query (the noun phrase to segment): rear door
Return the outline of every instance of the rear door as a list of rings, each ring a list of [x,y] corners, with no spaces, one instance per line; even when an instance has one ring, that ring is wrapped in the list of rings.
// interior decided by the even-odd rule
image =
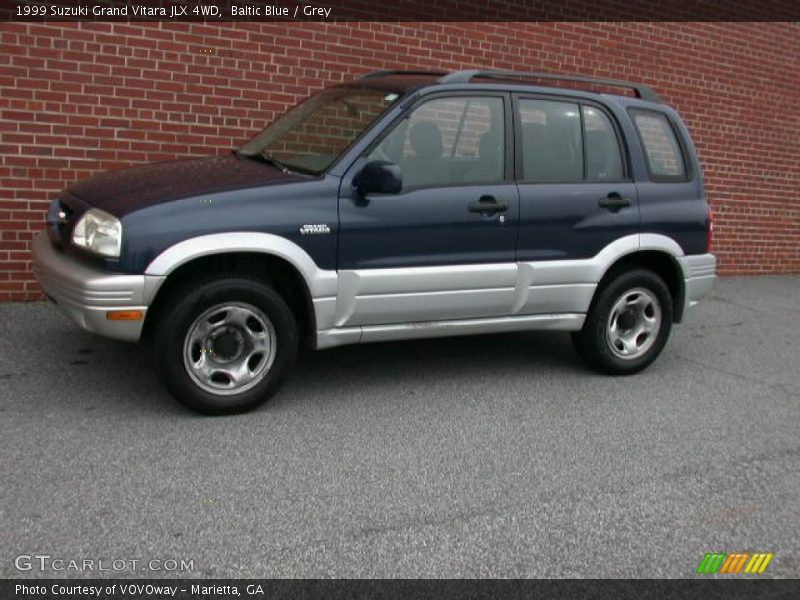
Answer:
[[[424,99],[388,128],[387,133],[349,169],[342,181],[339,203],[340,220],[338,262],[340,281],[337,326],[415,322],[506,315],[513,300],[516,230],[519,214],[518,190],[512,179],[510,96],[506,94],[461,92]],[[372,160],[387,160],[399,165],[403,180],[402,190],[396,194],[371,194],[360,198],[351,182],[363,165]]]
[[[639,232],[638,198],[619,129],[611,114],[598,104],[567,98],[518,95],[514,99],[516,139],[516,173],[520,195],[520,226],[516,258],[519,263],[538,263],[542,261],[573,261],[592,257],[616,239]],[[535,277],[531,290],[519,313],[558,312],[584,312],[594,288],[589,282],[553,281],[537,290]]]

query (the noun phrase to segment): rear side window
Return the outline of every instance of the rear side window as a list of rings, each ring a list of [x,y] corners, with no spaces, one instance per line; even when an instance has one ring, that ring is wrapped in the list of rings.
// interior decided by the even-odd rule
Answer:
[[[522,165],[523,177],[525,181],[562,183],[583,181],[584,172],[580,108],[577,104],[557,101],[521,99],[519,103],[520,127],[522,146]]]
[[[540,183],[562,183],[620,181],[624,179],[623,158],[616,131],[609,118],[600,108],[564,101],[529,99],[519,99],[519,106],[522,167],[522,176],[525,181]]]
[[[633,119],[644,147],[651,178],[656,181],[683,181],[687,180],[685,161],[678,141],[675,132],[664,114],[653,112],[636,111],[632,113]]]
[[[593,182],[612,181],[620,181],[624,178],[622,157],[617,136],[608,116],[602,110],[589,106],[583,106],[583,112],[585,133],[586,179]]]

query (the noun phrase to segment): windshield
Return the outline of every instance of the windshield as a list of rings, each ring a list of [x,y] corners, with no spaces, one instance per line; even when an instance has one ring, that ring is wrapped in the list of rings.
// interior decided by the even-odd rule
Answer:
[[[379,90],[342,87],[329,89],[312,96],[277,119],[259,134],[240,148],[239,153],[248,156],[260,156],[271,160],[282,167],[316,174],[326,170],[338,157],[381,113],[399,98],[399,94]]]

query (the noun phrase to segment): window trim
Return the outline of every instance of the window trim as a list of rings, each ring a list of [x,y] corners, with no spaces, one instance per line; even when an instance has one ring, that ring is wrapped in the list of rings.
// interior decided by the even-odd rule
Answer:
[[[632,176],[633,172],[630,160],[631,154],[626,140],[616,116],[602,104],[587,98],[520,92],[514,92],[512,98],[514,112],[515,156],[515,180],[518,184],[533,185],[572,185],[605,183],[612,184],[630,183],[634,181]],[[581,139],[583,162],[583,178],[579,181],[537,181],[524,178],[521,121],[519,109],[521,100],[559,101],[577,105],[579,109],[581,124]],[[622,179],[608,180],[589,180],[586,176],[586,152],[584,119],[583,110],[584,105],[600,110],[608,119],[614,131],[621,156],[623,175]]]
[[[365,160],[369,154],[389,136],[399,124],[415,110],[427,102],[448,98],[500,98],[503,102],[504,119],[503,130],[505,144],[503,177],[500,181],[492,182],[449,183],[434,185],[426,185],[403,189],[398,194],[380,194],[380,196],[399,196],[416,191],[429,189],[503,185],[514,183],[514,144],[511,93],[502,91],[478,90],[449,90],[425,94],[408,103],[397,116],[388,123],[352,164],[351,168],[361,160]]]
[[[665,112],[653,109],[636,107],[630,107],[627,111],[637,135],[641,146],[649,180],[658,183],[684,183],[692,181],[694,176],[690,162],[688,159],[688,152],[683,138],[669,114]],[[653,172],[648,151],[636,120],[636,115],[646,115],[660,117],[665,120],[673,135],[679,151],[683,166],[683,175],[658,175]]]

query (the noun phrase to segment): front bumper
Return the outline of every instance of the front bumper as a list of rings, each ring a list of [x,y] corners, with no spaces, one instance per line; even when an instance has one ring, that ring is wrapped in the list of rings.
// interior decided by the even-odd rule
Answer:
[[[65,314],[85,330],[107,337],[134,342],[140,338],[147,309],[165,278],[157,276],[114,274],[88,267],[54,247],[44,232],[35,237],[32,244],[33,270],[46,296]],[[106,313],[111,310],[140,310],[143,316],[140,320],[109,320]]]
[[[684,305],[684,311],[693,307],[704,297],[709,293],[713,286],[716,276],[715,272],[716,268],[716,257],[712,254],[704,254],[700,255],[688,255],[680,258],[681,265],[684,275],[685,300]]]

